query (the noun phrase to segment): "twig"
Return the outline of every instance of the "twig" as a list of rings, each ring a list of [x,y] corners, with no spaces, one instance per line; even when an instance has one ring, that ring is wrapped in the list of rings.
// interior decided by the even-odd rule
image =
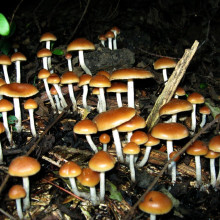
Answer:
[[[20,0],[20,1],[14,11],[12,15],[12,16],[10,23],[10,27],[12,23],[14,18],[15,14],[19,8],[21,4],[23,1],[24,0]]]
[[[2,213],[9,218],[11,219],[9,220],[16,220],[16,218],[15,218],[8,213],[3,210],[4,209],[0,208],[0,212]]]
[[[153,108],[146,121],[148,131],[150,131],[158,121],[159,119],[159,110],[164,104],[168,103],[173,96],[174,93],[181,80],[184,75],[187,68],[198,47],[199,43],[198,41],[195,41],[191,48],[192,49],[186,49],[184,54],[183,56],[177,64],[174,71],[173,72],[166,84],[165,87],[160,95],[156,101],[156,102]]]
[[[90,3],[90,0],[88,0],[87,3],[87,4],[80,19],[74,30],[70,36],[67,42],[68,42],[72,39],[75,34],[75,33],[77,30],[81,22],[87,11],[88,7]]]
[[[159,179],[167,169],[168,165],[173,161],[179,156],[184,153],[189,146],[194,142],[195,142],[197,138],[213,125],[215,123],[218,121],[220,121],[220,118],[216,118],[211,122],[205,125],[190,141],[175,155],[172,159],[168,160],[166,164],[165,164],[163,168],[158,175],[151,184],[141,197],[139,199],[130,210],[126,216],[125,216],[124,220],[130,220],[134,214],[135,209],[136,209],[139,204],[144,198],[149,191],[153,188],[158,181]]]

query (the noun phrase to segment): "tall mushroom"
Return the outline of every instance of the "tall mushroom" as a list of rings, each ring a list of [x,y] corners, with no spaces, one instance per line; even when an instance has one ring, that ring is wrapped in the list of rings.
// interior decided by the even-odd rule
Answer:
[[[48,49],[44,48],[42,49],[37,52],[37,56],[38,58],[42,58],[43,65],[43,69],[48,69],[46,70],[50,69],[48,67],[48,58],[52,56],[52,52]]]
[[[1,140],[0,141],[0,164],[4,163],[3,162],[3,153],[2,149]],[[0,122],[0,134],[2,134],[5,130],[5,128],[2,122]]]
[[[62,108],[61,104],[57,91],[53,85],[50,89],[50,92],[53,97],[54,95],[55,101],[55,102],[58,112],[62,112],[63,110],[63,106]]]
[[[82,68],[85,72],[87,74],[92,75],[91,71],[89,69],[86,65],[84,60],[84,56],[83,51],[86,50],[95,50],[95,45],[91,42],[88,40],[84,38],[78,38],[74,40],[67,46],[67,52],[74,51],[78,51],[79,58],[79,62]]]
[[[108,40],[108,47],[111,51],[113,48],[112,41],[115,36],[113,32],[111,31],[107,31],[109,32],[106,32],[105,36]]]
[[[25,98],[33,96],[39,92],[37,88],[34,86],[30,84],[24,83],[12,83],[10,84],[6,84],[0,87],[0,94],[3,95],[10,97],[13,97],[14,107],[15,115],[17,119],[15,126],[17,132],[20,133],[22,129],[21,122],[21,116],[20,103],[19,98]]]
[[[199,112],[202,116],[202,122],[201,120],[200,126],[201,128],[204,127],[205,123],[206,125],[206,120],[207,116],[211,114],[211,111],[209,107],[205,105],[203,106],[200,108],[199,107]]]
[[[122,69],[114,71],[111,76],[110,80],[128,80],[127,83],[127,87],[128,95],[127,100],[128,98],[128,107],[130,107],[135,108],[134,99],[134,79],[142,79],[151,78],[155,76],[150,72],[142,69],[138,69],[132,68],[130,69]]]
[[[8,66],[11,65],[11,58],[10,60],[9,56],[2,54],[4,55],[0,55],[0,65],[2,65],[4,75],[5,81],[7,84],[10,84],[10,81],[8,73]]]
[[[111,30],[114,34],[113,45],[113,49],[116,50],[117,50],[117,35],[121,34],[120,33],[120,29],[117,27],[115,26],[111,28]]]
[[[29,180],[29,176],[30,176],[34,175],[40,171],[41,166],[39,162],[34,158],[27,156],[19,156],[12,160],[9,166],[8,171],[9,175],[13,176],[22,177],[23,181],[23,186],[25,190],[26,194],[26,196],[23,201],[24,205],[24,210],[28,210],[26,209],[30,208],[30,193]]]

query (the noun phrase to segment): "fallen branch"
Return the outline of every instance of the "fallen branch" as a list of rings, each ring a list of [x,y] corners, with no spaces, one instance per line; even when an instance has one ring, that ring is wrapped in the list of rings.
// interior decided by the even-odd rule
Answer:
[[[134,214],[135,210],[141,201],[143,201],[144,198],[148,192],[150,192],[155,185],[158,181],[159,179],[167,169],[169,164],[173,161],[179,156],[184,153],[189,146],[198,139],[198,137],[202,134],[214,124],[220,121],[220,118],[216,118],[211,122],[205,125],[190,141],[175,155],[172,159],[168,160],[166,164],[165,164],[163,168],[158,175],[151,184],[141,197],[139,199],[130,210],[123,220],[128,220],[132,219],[132,218]]]
[[[172,74],[166,84],[165,87],[160,95],[156,101],[156,102],[153,108],[146,121],[148,131],[149,131],[156,125],[159,120],[159,110],[162,106],[170,101],[174,94],[181,80],[184,75],[189,64],[196,51],[199,44],[199,42],[195,41],[191,48],[192,49],[186,49],[184,54],[177,64]]]

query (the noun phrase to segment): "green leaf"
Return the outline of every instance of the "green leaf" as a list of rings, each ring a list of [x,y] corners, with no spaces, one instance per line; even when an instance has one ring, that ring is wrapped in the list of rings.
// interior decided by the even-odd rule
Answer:
[[[3,39],[0,40],[0,50],[3,54],[8,55],[11,48],[11,44],[8,39],[3,38]]]
[[[17,122],[17,118],[13,115],[9,115],[11,116],[8,116],[8,123],[11,124],[15,124]]]
[[[51,52],[55,55],[61,55],[59,56],[64,55],[64,51],[60,49],[55,49]]]
[[[118,191],[116,186],[110,182],[111,181],[106,180],[106,191],[109,191],[110,192],[110,196],[109,196],[111,199],[119,201],[119,202],[123,200],[123,198],[120,192]]]
[[[201,83],[199,87],[201,88],[199,89],[204,89],[208,86],[207,85],[206,83]]]
[[[5,36],[9,35],[10,31],[10,27],[8,22],[4,15],[1,13],[0,14],[0,35]]]
[[[205,102],[205,106],[206,105],[210,108],[211,112],[211,113],[214,119],[216,116],[216,115],[220,114],[220,108],[218,107],[213,106],[214,104],[211,99],[207,98]]]

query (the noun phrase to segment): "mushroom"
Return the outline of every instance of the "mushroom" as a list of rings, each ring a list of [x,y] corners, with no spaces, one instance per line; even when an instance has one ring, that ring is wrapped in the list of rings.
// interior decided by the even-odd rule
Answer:
[[[204,98],[201,94],[194,92],[195,93],[191,93],[187,98],[188,101],[192,103],[193,107],[193,109],[191,115],[191,121],[192,119],[191,126],[191,133],[194,134],[196,127],[196,104],[200,104],[204,103],[205,99]]]
[[[182,87],[178,86],[175,92],[175,94],[174,98],[178,99],[180,95],[181,96],[185,96],[186,95],[185,91]]]
[[[183,125],[179,123],[158,123],[158,124],[154,126],[151,132],[151,135],[156,138],[166,140],[167,146],[167,153],[168,161],[170,158],[169,156],[171,152],[173,152],[173,140],[179,140],[188,137],[189,133],[187,128]],[[171,164],[169,164],[168,169],[169,173],[171,170]]]
[[[24,188],[20,185],[15,185],[11,187],[8,193],[9,198],[15,200],[16,200],[16,204],[17,212],[19,219],[23,219],[23,215],[21,203],[21,198],[22,198],[26,197],[26,193]]]
[[[108,47],[111,51],[113,49],[112,42],[112,40],[115,36],[113,32],[112,31],[108,31],[105,35],[105,36],[108,40]]]
[[[139,203],[139,209],[146,213],[150,214],[150,220],[156,220],[156,215],[160,215],[167,214],[173,208],[173,204],[170,198],[166,195],[165,194],[158,191],[151,191],[147,193],[143,201]]]
[[[7,67],[10,65],[11,65],[11,58],[10,60],[9,56],[3,54],[1,55],[0,56],[0,65],[2,65],[4,75],[5,81],[7,84],[10,84],[10,79],[9,79]]]
[[[94,152],[97,153],[98,151],[98,150],[91,137],[91,134],[96,134],[97,132],[97,128],[96,124],[92,121],[88,119],[83,119],[85,120],[82,120],[76,123],[73,129],[74,133],[79,134],[85,135],[87,140],[87,141]]]
[[[93,170],[93,171],[100,172],[100,202],[102,202],[104,201],[105,193],[105,172],[106,172],[114,168],[116,162],[114,157],[107,152],[103,151],[98,151],[89,161],[89,168]]]
[[[202,114],[202,120],[200,124],[201,129],[202,128],[202,126],[203,128],[206,123],[206,119],[207,115],[210,115],[211,111],[209,107],[207,106],[203,106],[199,109],[199,113]]]
[[[104,144],[103,145],[103,151],[107,151],[107,145],[110,141],[110,136],[106,133],[104,133],[100,135],[99,138],[100,143]]]
[[[84,56],[83,51],[86,50],[95,50],[95,45],[91,42],[88,40],[84,38],[79,38],[74,40],[68,45],[67,50],[67,52],[72,51],[78,51],[79,57],[79,62],[83,70],[84,70],[86,74],[92,75],[91,71],[89,69],[86,65],[84,60]]]
[[[10,144],[13,144],[12,141],[13,143],[12,139],[12,135],[9,128],[8,121],[7,112],[13,110],[13,104],[9,101],[6,99],[1,99],[0,102],[0,111],[2,114],[4,127],[5,129],[6,135]]]
[[[21,83],[21,69],[20,65],[21,61],[26,61],[27,59],[21,52],[18,52],[14,53],[11,57],[11,62],[15,62],[16,70],[16,77],[17,75],[16,80],[17,83]]]
[[[24,83],[13,83],[9,84],[6,84],[1,86],[0,89],[0,94],[3,95],[10,97],[13,97],[14,106],[15,116],[17,119],[15,126],[17,132],[20,133],[22,129],[21,122],[21,116],[20,103],[19,98],[25,98],[30,97],[38,93],[39,92],[36,87],[30,84]]]
[[[1,141],[0,139],[0,164],[4,163],[3,162],[3,155]],[[0,122],[0,134],[2,134],[5,130],[5,128],[2,122]]]
[[[180,156],[178,156],[174,159],[175,160],[171,162],[171,166],[172,172],[171,170],[172,181],[171,181],[174,185],[176,182],[176,163],[180,158]],[[178,152],[174,151],[172,152],[171,152],[169,156],[171,160]]]
[[[99,202],[97,197],[96,190],[95,186],[100,182],[100,174],[97,172],[96,172],[89,168],[83,168],[81,173],[78,177],[77,175],[77,180],[84,186],[86,186],[90,188],[90,199],[93,205],[97,205]]]
[[[207,154],[208,152],[208,148],[205,144],[205,143],[199,140],[196,140],[193,144],[188,147],[186,151],[187,153],[187,154],[191,155],[195,157],[196,174],[196,177],[197,187],[200,187],[202,185],[201,170],[200,156],[203,156]]]
[[[61,77],[60,83],[63,84],[68,84],[68,89],[70,98],[72,102],[73,107],[73,111],[76,111],[77,109],[77,105],[74,93],[73,84],[73,83],[77,83],[79,82],[79,78],[74,72],[68,71],[69,72],[65,72]]]
[[[42,49],[37,52],[37,56],[38,58],[42,58],[43,65],[43,69],[48,69],[46,70],[50,69],[48,67],[48,58],[52,56],[52,52],[48,49],[44,48]]]
[[[103,112],[97,115],[93,120],[96,125],[97,125],[98,131],[105,131],[111,129],[112,129],[112,132],[115,146],[116,150],[117,158],[118,158],[120,162],[124,162],[124,158],[123,157],[121,143],[118,130],[117,129],[118,126],[125,122],[130,120],[131,118],[135,116],[136,111],[134,108],[124,107],[120,107],[120,108],[109,110],[105,112]]]
[[[69,71],[73,71],[71,59],[72,59],[72,55],[70,53],[66,53],[65,58],[67,61],[68,65],[68,69]]]
[[[104,34],[102,34],[98,36],[98,39],[102,42],[100,43],[104,46],[102,47],[105,47],[105,42],[107,39]]]
[[[23,201],[24,209],[25,210],[29,209],[30,207],[30,193],[29,180],[29,176],[30,176],[34,175],[40,171],[41,166],[39,162],[35,159],[31,157],[27,156],[19,156],[12,160],[9,166],[8,171],[9,175],[13,176],[22,177],[23,181],[23,186],[25,190],[26,194],[26,196]]]
[[[38,136],[37,135],[34,121],[34,108],[35,110],[38,106],[37,102],[33,99],[29,99],[25,101],[24,105],[24,109],[28,110],[29,111],[30,123],[30,129],[33,136],[34,137]]]
[[[117,27],[115,26],[111,28],[111,30],[114,34],[113,45],[113,49],[116,50],[117,50],[117,35],[121,34],[120,33],[120,29]]]
[[[130,69],[122,69],[114,71],[111,76],[110,80],[128,80],[127,85],[127,89],[128,93],[127,95],[128,103],[128,107],[130,107],[135,108],[134,99],[134,79],[140,79],[151,78],[155,76],[150,72],[142,69],[138,69],[132,68]]]
[[[123,153],[127,155],[129,155],[129,165],[130,171],[131,181],[134,183],[136,180],[135,176],[134,159],[134,155],[135,155],[139,154],[140,150],[140,148],[137,144],[133,142],[130,142],[126,144],[123,149]]]
[[[78,87],[81,87],[82,85],[83,88],[82,103],[84,108],[88,110],[89,110],[89,108],[87,104],[88,87],[88,85],[92,77],[92,76],[88,74],[84,74],[80,76],[79,79]]]
[[[47,82],[47,78],[50,76],[50,72],[46,69],[41,69],[38,74],[38,79],[42,79],[44,83],[45,90],[49,99],[53,110],[56,111],[56,108],[55,103],[52,96],[50,92],[49,86]]]
[[[51,95],[53,95],[55,99],[56,104],[58,111],[62,112],[63,111],[63,107],[61,105],[59,97],[57,91],[53,85],[50,90]]]
[[[168,81],[167,72],[167,68],[175,68],[176,64],[176,63],[177,62],[172,59],[165,57],[161,58],[159,58],[159,59],[155,61],[153,65],[155,70],[162,69],[164,82],[166,83],[167,79]]]

